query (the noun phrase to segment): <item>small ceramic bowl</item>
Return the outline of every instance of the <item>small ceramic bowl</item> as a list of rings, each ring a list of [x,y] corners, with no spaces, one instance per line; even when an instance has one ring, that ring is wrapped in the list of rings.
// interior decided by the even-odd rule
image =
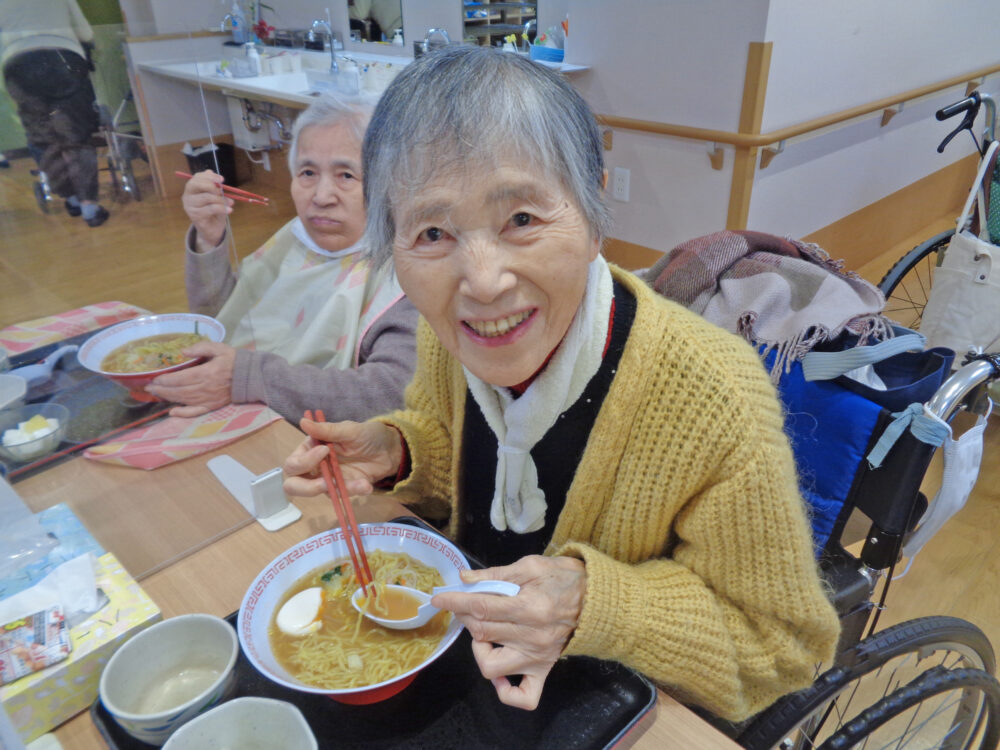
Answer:
[[[142,389],[161,374],[183,369],[197,364],[202,360],[194,359],[171,366],[138,373],[118,373],[106,371],[101,368],[102,361],[116,349],[138,339],[165,334],[194,333],[196,326],[198,332],[213,342],[221,342],[225,336],[225,328],[219,321],[207,316],[188,313],[171,313],[167,314],[143,316],[117,324],[101,331],[90,338],[83,344],[77,353],[78,361],[87,369],[104,376],[128,389],[134,398],[145,401],[159,400]]]
[[[122,645],[109,660],[100,678],[99,695],[104,706],[116,722],[133,737],[143,742],[160,746],[179,727],[225,700],[234,688],[234,668],[239,650],[235,631],[225,620],[208,614],[189,614],[171,618],[151,626]]]
[[[281,748],[285,750],[316,750],[318,746],[316,738],[298,707],[284,701],[261,697],[240,697],[224,703],[197,717],[181,727],[167,740],[163,750],[223,750],[229,748]]]
[[[453,617],[445,634],[436,648],[424,662],[406,672],[383,682],[357,688],[331,689],[306,684],[289,673],[278,661],[271,649],[268,633],[275,611],[285,594],[298,579],[320,566],[347,557],[349,552],[340,527],[309,538],[282,553],[264,568],[251,584],[242,602],[237,623],[237,629],[242,648],[250,662],[261,674],[278,684],[294,690],[327,696],[342,703],[362,705],[380,702],[400,692],[414,680],[418,672],[442,655],[458,637],[462,629],[460,622]],[[366,550],[383,550],[389,552],[404,552],[423,564],[436,568],[441,574],[445,585],[461,583],[460,571],[470,567],[466,556],[447,539],[419,528],[397,523],[359,524],[359,532]]]
[[[0,456],[8,460],[18,462],[28,462],[42,458],[56,450],[65,436],[70,415],[69,411],[63,404],[41,403],[0,411],[0,438],[6,438],[9,430],[16,430],[19,424],[26,422],[39,415],[49,420],[53,419],[58,420],[59,425],[53,432],[27,441],[4,445],[0,439]]]

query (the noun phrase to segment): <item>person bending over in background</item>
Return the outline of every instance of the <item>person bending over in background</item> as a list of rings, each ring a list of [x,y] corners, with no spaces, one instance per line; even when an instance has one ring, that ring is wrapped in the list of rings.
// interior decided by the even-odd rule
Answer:
[[[361,424],[300,422],[309,437],[285,462],[285,489],[292,495],[319,495],[326,489],[316,469],[331,448],[336,451],[351,494],[369,493],[377,482],[396,482],[400,500],[437,501],[450,534],[467,552],[493,568],[463,573],[465,580],[499,578],[521,585],[515,597],[451,593],[434,596],[434,605],[453,611],[472,635],[474,657],[504,703],[528,709],[536,707],[549,671],[562,655],[585,655],[618,661],[645,673],[677,695],[730,720],[743,720],[783,695],[812,683],[816,664],[832,657],[839,631],[837,615],[824,595],[778,397],[752,346],[650,290],[642,280],[605,262],[599,250],[609,225],[602,140],[594,116],[579,94],[560,75],[522,57],[486,47],[456,46],[420,57],[395,78],[379,101],[363,146],[369,241],[377,258],[392,259],[401,284],[422,316],[418,332],[418,368],[406,394],[406,409]]]
[[[364,419],[401,405],[415,362],[415,331],[417,315],[390,272],[374,270],[361,235],[365,225],[360,146],[371,111],[368,106],[343,103],[329,96],[312,103],[296,120],[289,156],[291,195],[298,215],[242,263],[238,276],[230,268],[226,221],[234,203],[219,190],[224,178],[210,171],[202,171],[188,181],[181,201],[192,223],[186,239],[186,282],[190,311],[217,317],[227,328],[226,343],[203,342],[185,350],[191,355],[207,357],[205,364],[158,377],[146,389],[156,396],[182,405],[171,412],[178,416],[196,416],[229,403],[262,401],[294,424],[307,409],[321,409],[339,419]]]
[[[94,90],[88,72],[93,69],[89,59],[93,36],[91,28],[75,0],[1,0],[0,5],[0,62],[6,89],[14,101],[29,144],[38,156],[39,167],[46,175],[53,191],[64,199],[67,212],[72,216],[82,216],[89,226],[97,228],[107,220],[109,212],[99,204],[97,154],[91,138],[100,126]]]

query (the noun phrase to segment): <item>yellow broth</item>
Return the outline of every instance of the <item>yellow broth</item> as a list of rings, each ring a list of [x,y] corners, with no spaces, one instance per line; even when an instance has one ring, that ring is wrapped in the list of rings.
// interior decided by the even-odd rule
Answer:
[[[345,559],[317,568],[301,578],[285,593],[272,614],[268,632],[271,649],[276,659],[291,675],[307,684],[328,689],[358,688],[390,680],[420,665],[431,655],[447,631],[451,616],[450,612],[440,611],[424,627],[408,630],[391,630],[369,620],[351,606],[350,597],[358,587],[350,561]],[[376,598],[385,594],[384,584],[404,585],[429,593],[433,587],[444,585],[440,573],[402,553],[389,553],[376,550],[367,553],[379,591]],[[281,631],[275,623],[277,613],[288,599],[313,585],[324,587],[324,600],[320,617],[322,624],[318,631],[302,636],[291,636]]]
[[[100,369],[106,372],[121,373],[138,373],[161,369],[186,362],[193,358],[182,355],[181,351],[201,341],[208,340],[206,336],[193,333],[168,333],[137,339],[115,349],[102,360]]]

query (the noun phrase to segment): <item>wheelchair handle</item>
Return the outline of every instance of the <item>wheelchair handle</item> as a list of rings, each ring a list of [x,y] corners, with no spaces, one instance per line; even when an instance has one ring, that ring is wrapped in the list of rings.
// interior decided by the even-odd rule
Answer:
[[[937,111],[935,116],[938,121],[942,121],[950,118],[960,113],[971,109],[974,111],[973,118],[978,112],[981,100],[979,92],[973,92],[971,95],[961,101],[949,105]]]
[[[978,356],[951,375],[926,404],[927,411],[945,421],[949,421],[955,410],[967,395],[977,387],[1000,377],[1000,356],[992,354]]]

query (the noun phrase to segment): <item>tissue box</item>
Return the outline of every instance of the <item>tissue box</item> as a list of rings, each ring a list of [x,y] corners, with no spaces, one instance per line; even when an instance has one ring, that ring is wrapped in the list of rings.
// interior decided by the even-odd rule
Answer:
[[[138,632],[161,619],[161,613],[155,604],[124,569],[110,552],[98,557],[97,585],[109,597],[109,603],[85,621],[70,630],[72,651],[68,659],[31,674],[0,688],[0,701],[24,742],[29,742],[90,706],[97,697],[99,679],[104,666],[118,647]]]
[[[44,554],[27,557],[27,562],[21,565],[14,571],[0,572],[0,600],[8,598],[19,592],[36,584],[61,564],[88,552],[92,553],[98,558],[106,552],[77,518],[66,504],[60,503],[36,514],[39,526],[54,538],[53,547]]]

